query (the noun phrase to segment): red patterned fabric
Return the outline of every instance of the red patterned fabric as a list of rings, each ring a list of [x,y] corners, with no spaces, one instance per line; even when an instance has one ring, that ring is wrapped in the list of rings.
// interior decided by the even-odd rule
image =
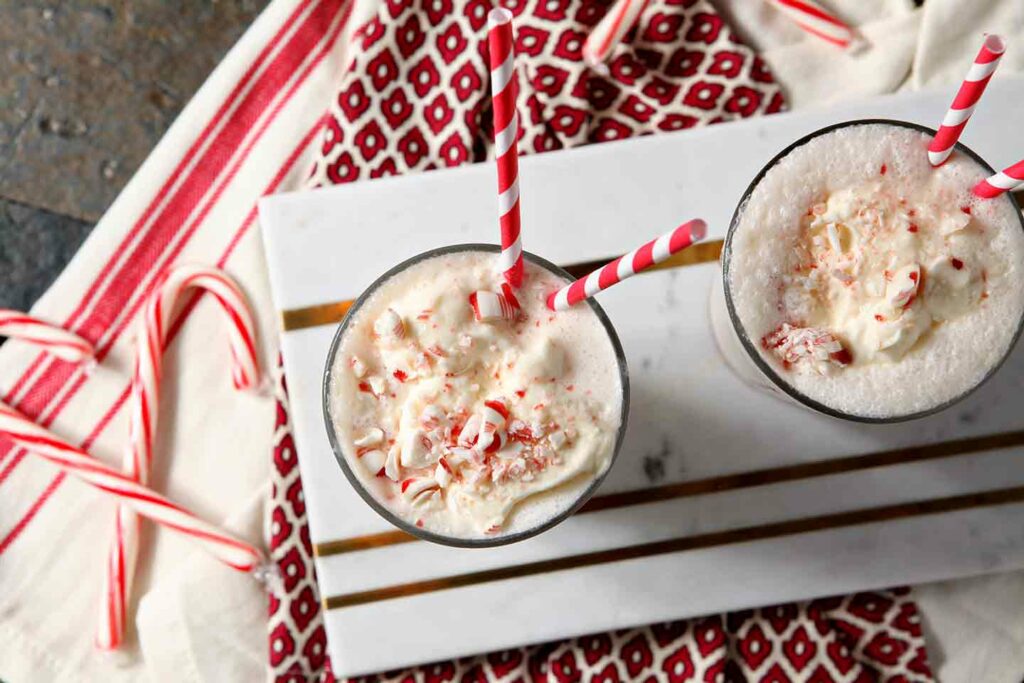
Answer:
[[[593,0],[519,0],[503,3],[515,16],[518,107],[521,122],[520,153],[527,154],[741,118],[781,110],[785,101],[768,68],[751,50],[738,42],[709,3],[703,0],[671,0],[650,3],[632,34],[611,56],[607,79],[587,69],[580,60],[583,40],[610,5]],[[490,123],[489,76],[485,55],[486,15],[493,4],[485,0],[470,0],[456,5],[452,0],[387,0],[379,15],[359,31],[354,39],[362,46],[327,117],[321,157],[314,171],[313,184],[334,184],[481,161],[489,156],[493,134]]]
[[[723,683],[743,681],[831,683],[932,681],[918,611],[906,588],[771,607],[598,634],[365,677],[359,681],[387,683],[497,682],[552,683],[649,681]],[[287,394],[283,373],[277,372],[277,413],[273,457],[273,504],[271,510],[271,552],[284,577],[284,595],[270,595],[270,664],[275,680],[282,683],[329,682],[336,680],[331,672],[302,491],[288,414]]]
[[[702,125],[782,110],[785,101],[769,70],[750,49],[739,43],[707,0],[654,0],[647,5],[636,27],[612,53],[606,78],[584,68],[580,52],[586,33],[610,7],[610,2],[589,0],[507,0],[501,3],[515,14],[521,153],[526,154]],[[365,680],[396,681],[876,681],[931,681],[916,609],[907,591],[888,591],[762,609],[601,634],[383,674]],[[310,178],[310,185],[328,185],[481,161],[492,155],[488,71],[484,54],[488,0],[385,0],[378,15],[356,33],[358,52],[325,119],[321,153]],[[271,553],[283,572],[284,593],[270,599],[270,668],[278,681],[335,680],[331,673],[283,376],[279,373],[271,516]]]

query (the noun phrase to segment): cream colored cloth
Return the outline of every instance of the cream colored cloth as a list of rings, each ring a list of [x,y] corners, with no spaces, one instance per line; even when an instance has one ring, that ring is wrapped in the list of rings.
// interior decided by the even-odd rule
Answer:
[[[253,580],[224,568],[178,538],[147,528],[146,557],[136,590],[139,601],[132,646],[116,658],[99,656],[90,645],[101,575],[97,539],[108,540],[114,507],[98,493],[69,479],[18,540],[0,558],[0,679],[12,683],[42,680],[250,681],[262,677],[266,662],[265,597]],[[909,0],[821,0],[862,30],[871,45],[853,57],[802,33],[760,0],[714,0],[751,44],[761,49],[797,108],[927,85],[950,85],[950,95],[976,52],[982,31],[1001,32],[1012,44],[999,73],[1024,70],[1024,1],[930,0],[918,11]],[[227,378],[227,345],[220,343],[217,310],[201,302],[168,353],[153,485],[252,540],[259,536],[273,422],[270,398],[234,393]],[[306,17],[328,0],[275,0],[212,75],[103,219],[60,279],[32,310],[53,320],[65,320],[87,284],[97,277],[163,182],[246,71],[291,16]],[[326,54],[284,102],[201,222],[201,229],[176,259],[210,263],[224,253],[258,197],[271,183],[279,190],[299,188],[315,138],[303,138],[333,96],[351,30],[373,11],[379,0],[359,0],[351,16],[339,17],[347,22],[338,39],[323,46]],[[915,591],[924,613],[933,665],[941,681],[1018,681],[1024,671],[1024,573],[919,587]],[[126,384],[132,343],[124,336],[95,375],[61,412],[52,429],[70,440],[81,441]],[[250,295],[259,320],[263,359],[269,365],[276,356],[273,312],[258,233],[250,227],[224,265]],[[43,462],[25,462],[11,476],[0,498],[0,521],[18,520],[51,480],[55,471]],[[36,355],[24,345],[12,342],[0,347],[0,388],[10,388]],[[118,463],[126,428],[121,410],[89,449],[99,458]]]

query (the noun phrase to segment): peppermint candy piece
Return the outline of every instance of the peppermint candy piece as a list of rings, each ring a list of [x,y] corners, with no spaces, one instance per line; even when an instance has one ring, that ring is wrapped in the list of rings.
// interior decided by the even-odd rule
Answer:
[[[399,314],[389,307],[377,320],[374,324],[374,331],[380,338],[385,340],[396,341],[404,338],[406,331],[404,322]]]
[[[405,434],[401,444],[401,450],[400,465],[413,469],[429,466],[433,463],[431,456],[433,445],[425,433],[419,430],[412,430]]]
[[[375,446],[379,444],[383,441],[384,434],[382,430],[378,428],[371,428],[364,436],[353,441],[353,444],[358,447]]]
[[[438,482],[434,479],[429,477],[417,477],[404,480],[401,485],[401,492],[404,497],[414,503],[423,502],[430,498],[433,494],[439,490]]]
[[[458,440],[458,445],[467,448],[474,446],[477,442],[479,436],[482,423],[482,418],[477,413],[468,418],[459,435]]]
[[[400,460],[400,456],[401,450],[397,444],[389,449],[385,462],[384,469],[385,477],[397,483],[401,477]]]
[[[786,368],[799,365],[806,365],[823,374],[827,373],[831,366],[845,366],[852,362],[851,354],[834,335],[826,330],[814,328],[800,328],[783,323],[778,329],[762,338],[763,347],[777,356]]]
[[[499,400],[485,401],[484,407],[480,414],[481,422],[479,437],[476,444],[477,449],[489,453],[495,452],[501,448],[507,440],[506,427],[509,415],[509,411],[503,402]]]
[[[360,462],[372,475],[378,475],[385,466],[386,456],[384,452],[378,449],[374,449],[365,452],[358,456]]]
[[[907,308],[912,304],[917,295],[921,279],[921,270],[919,264],[911,264],[902,267],[895,272],[886,288],[886,298],[891,306],[895,309],[900,310]]]
[[[512,289],[508,283],[504,283],[501,288],[501,293],[480,290],[469,294],[469,302],[474,312],[475,319],[482,322],[491,322],[504,319],[510,321],[517,320],[521,312],[521,307]]]

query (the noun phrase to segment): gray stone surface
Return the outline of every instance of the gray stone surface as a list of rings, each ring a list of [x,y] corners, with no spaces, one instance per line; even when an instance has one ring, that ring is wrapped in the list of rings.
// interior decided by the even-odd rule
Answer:
[[[67,0],[48,3],[7,0],[0,2],[0,156],[0,196],[95,222],[213,67],[256,16],[266,0],[134,0]]]
[[[59,273],[89,230],[88,226],[97,220],[199,86],[269,0],[0,0],[0,305],[27,307]]]
[[[89,223],[18,203],[0,199],[0,308],[27,310],[57,276],[84,240],[92,227]]]

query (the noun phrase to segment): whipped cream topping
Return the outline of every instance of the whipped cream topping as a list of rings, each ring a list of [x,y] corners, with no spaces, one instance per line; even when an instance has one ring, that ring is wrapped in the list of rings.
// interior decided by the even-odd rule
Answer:
[[[620,422],[622,395],[617,357],[602,323],[587,305],[557,315],[545,308],[544,295],[565,283],[549,272],[527,261],[525,285],[513,294],[498,287],[493,253],[465,252],[435,257],[413,265],[384,283],[355,314],[340,345],[332,373],[332,414],[339,439],[354,472],[376,499],[411,524],[452,537],[489,537],[531,529],[570,507],[591,482],[609,467]]]
[[[819,135],[787,153],[762,176],[740,209],[729,238],[727,288],[738,323],[777,377],[810,399],[848,414],[870,417],[904,416],[936,407],[964,394],[982,381],[1002,359],[1015,338],[1024,310],[1024,237],[1018,213],[1009,199],[978,200],[970,188],[990,172],[959,151],[940,167],[932,168],[927,159],[928,134],[890,124],[853,124]]]
[[[788,370],[826,374],[857,364],[898,361],[928,334],[933,326],[968,313],[986,297],[986,266],[978,257],[984,248],[985,232],[972,221],[970,206],[959,206],[951,196],[933,192],[934,187],[908,188],[897,182],[887,182],[887,166],[881,166],[877,179],[830,192],[807,208],[795,248],[800,257],[790,273],[782,276],[781,302],[789,320],[782,327],[764,337],[763,343],[783,360]]]

